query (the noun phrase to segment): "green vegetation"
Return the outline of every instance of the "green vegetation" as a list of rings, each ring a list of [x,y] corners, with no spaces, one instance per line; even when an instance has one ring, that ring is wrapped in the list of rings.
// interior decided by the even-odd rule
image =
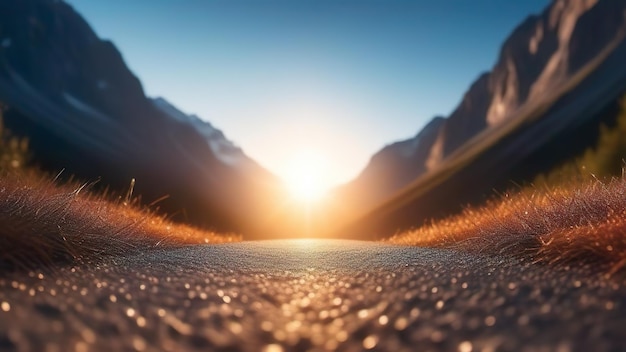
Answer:
[[[622,175],[624,167],[624,161],[626,158],[626,94],[620,99],[620,111],[616,119],[615,126],[610,128],[605,125],[600,126],[600,134],[596,146],[588,149],[580,156],[574,160],[565,163],[557,167],[547,174],[538,176],[534,183],[538,185],[558,186],[568,182],[586,181],[590,179],[597,179],[605,181]]]
[[[3,172],[21,170],[27,165],[30,159],[30,155],[28,149],[28,138],[20,138],[12,135],[4,126],[3,113],[6,109],[6,106],[0,102],[0,171]]]
[[[592,150],[587,150],[581,159],[581,164],[586,167],[587,171],[601,178],[621,176],[624,163],[624,158],[626,158],[626,94],[620,101],[621,109],[614,128],[610,129],[605,126],[602,126],[598,145]]]

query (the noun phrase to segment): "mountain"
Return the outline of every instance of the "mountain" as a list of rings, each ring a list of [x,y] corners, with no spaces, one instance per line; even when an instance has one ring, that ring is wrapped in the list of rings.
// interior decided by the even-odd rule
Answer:
[[[437,139],[440,130],[446,120],[442,117],[435,117],[413,138],[388,145],[374,155],[366,167],[357,177],[354,181],[336,191],[340,197],[347,199],[356,204],[377,204],[427,171],[424,161],[428,158],[428,154]]]
[[[253,161],[246,156],[241,149],[232,142],[226,138],[222,132],[214,127],[208,122],[204,121],[196,115],[187,115],[174,106],[162,97],[152,99],[153,105],[173,119],[193,127],[204,137],[212,153],[223,163],[235,167],[244,168],[248,164],[256,165]]]
[[[263,210],[271,209],[281,187],[278,179],[249,158],[217,129],[195,116],[188,116],[163,99],[151,99],[146,96],[138,79],[127,67],[120,53],[111,42],[100,39],[78,13],[64,1],[46,0],[0,1],[0,101],[9,108],[5,113],[5,123],[15,134],[28,136],[37,164],[53,173],[65,168],[65,175],[74,175],[84,180],[102,179],[100,183],[123,194],[132,179],[136,179],[135,192],[147,203],[158,200],[158,207],[172,217],[216,230],[244,233],[250,237],[258,236]]]
[[[598,127],[615,107],[615,102],[626,90],[626,46],[624,38],[626,31],[626,0],[555,0],[539,15],[529,17],[516,28],[503,44],[497,62],[490,72],[480,74],[451,115],[443,119],[438,118],[412,139],[393,144],[375,155],[357,179],[338,190],[337,194],[358,213],[368,213],[348,227],[345,233],[359,233],[376,238],[419,225],[429,218],[445,216],[458,211],[466,204],[482,201],[496,190],[506,190],[515,182],[524,182],[589,146],[597,135]],[[353,194],[362,194],[357,204],[350,203]]]

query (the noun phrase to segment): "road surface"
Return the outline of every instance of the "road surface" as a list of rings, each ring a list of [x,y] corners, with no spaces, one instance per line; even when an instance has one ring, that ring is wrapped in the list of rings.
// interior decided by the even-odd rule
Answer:
[[[416,351],[441,350],[454,351],[609,351],[626,349],[626,281],[623,276],[607,278],[591,267],[556,268],[507,257],[491,257],[449,250],[404,247],[368,242],[333,240],[286,240],[198,246],[165,250],[156,250],[125,257],[106,258],[98,262],[57,269],[51,272],[12,273],[0,275],[0,350],[77,351],[167,350],[235,350],[254,351],[325,350],[355,351],[364,350]]]

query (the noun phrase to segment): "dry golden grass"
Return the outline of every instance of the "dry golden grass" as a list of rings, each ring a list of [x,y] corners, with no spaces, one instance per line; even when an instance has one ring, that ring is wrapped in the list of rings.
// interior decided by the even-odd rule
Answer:
[[[434,247],[451,247],[492,254],[507,254],[530,256],[536,261],[549,262],[564,262],[599,263],[608,265],[609,274],[626,268],[626,179],[622,178],[605,182],[595,181],[549,189],[526,189],[514,194],[506,194],[483,207],[466,209],[463,213],[445,220],[433,222],[420,228],[393,236],[388,241],[399,244]]]
[[[87,185],[57,184],[50,178],[43,177],[35,173],[23,172],[18,175],[3,175],[0,179],[0,267],[10,267],[46,265],[59,261],[90,260],[106,255],[130,253],[160,247],[193,244],[230,242],[240,240],[239,236],[231,235],[222,236],[214,233],[172,223],[163,217],[155,214],[148,209],[140,207],[137,202],[124,199],[113,201],[89,192]]]

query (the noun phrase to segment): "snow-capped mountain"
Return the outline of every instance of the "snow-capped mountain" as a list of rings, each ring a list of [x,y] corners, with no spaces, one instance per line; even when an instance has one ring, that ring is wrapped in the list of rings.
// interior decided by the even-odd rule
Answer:
[[[235,166],[240,166],[251,161],[244,153],[242,150],[224,136],[223,132],[213,126],[208,122],[201,119],[196,115],[188,115],[178,109],[162,97],[152,99],[153,104],[164,113],[176,120],[194,127],[198,132],[204,136],[207,143],[212,152],[219,160],[228,165]]]
[[[100,39],[78,13],[64,1],[44,0],[21,0],[17,1],[0,1],[0,101],[9,108],[4,114],[7,126],[16,134],[28,136],[35,160],[41,167],[52,172],[65,169],[65,175],[75,175],[84,180],[102,179],[102,183],[123,193],[132,178],[137,180],[135,191],[146,203],[167,196],[158,203],[159,208],[185,221],[218,230],[245,233],[249,238],[256,236],[262,211],[270,206],[280,181],[248,157],[216,128],[194,116],[187,116],[163,99],[152,100],[146,97],[140,82],[126,65],[120,53],[111,42]]]

